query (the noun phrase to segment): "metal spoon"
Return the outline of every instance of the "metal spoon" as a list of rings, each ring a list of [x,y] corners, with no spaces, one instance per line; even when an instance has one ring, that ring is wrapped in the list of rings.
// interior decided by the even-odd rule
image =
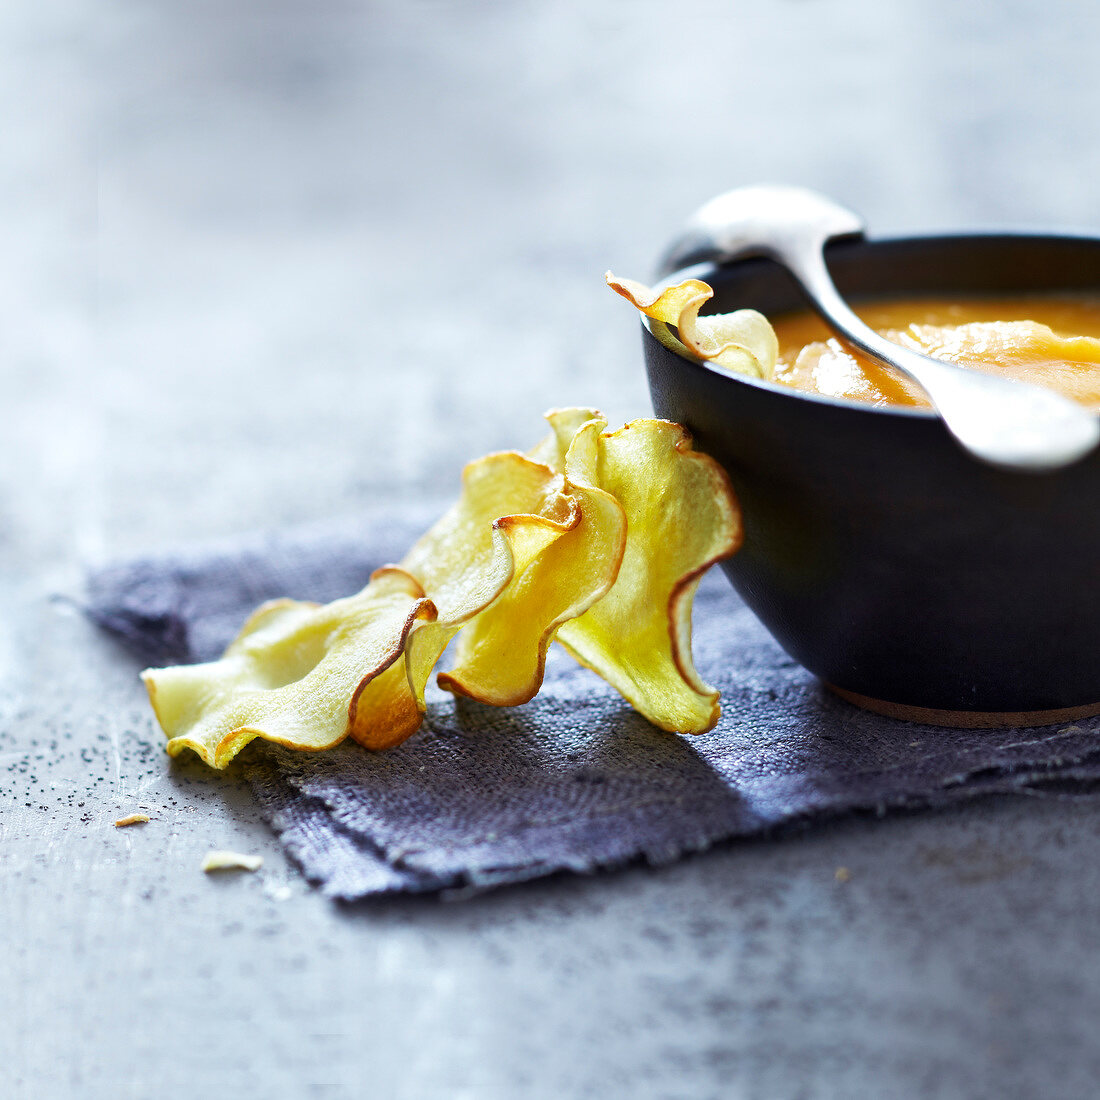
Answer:
[[[764,255],[781,263],[797,278],[814,308],[846,344],[908,376],[924,389],[950,432],[967,452],[986,463],[1015,470],[1040,471],[1066,466],[1087,454],[1100,442],[1100,419],[1080,404],[1043,387],[972,370],[912,351],[884,339],[858,318],[838,293],[824,262],[823,247],[831,239],[862,235],[864,227],[860,217],[815,192],[798,187],[764,185],[740,188],[722,194],[701,207],[662,257],[660,276],[703,261],[724,263],[752,255]]]

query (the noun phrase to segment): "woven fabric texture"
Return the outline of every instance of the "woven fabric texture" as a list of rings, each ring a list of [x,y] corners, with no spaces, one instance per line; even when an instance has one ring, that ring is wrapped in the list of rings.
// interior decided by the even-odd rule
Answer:
[[[723,716],[716,730],[696,738],[677,737],[655,729],[631,710],[614,690],[560,651],[552,651],[544,687],[534,701],[520,707],[497,710],[430,688],[427,718],[418,734],[394,750],[371,754],[350,743],[318,755],[253,743],[240,760],[264,814],[306,874],[334,898],[351,899],[396,892],[477,890],[563,871],[588,872],[641,859],[660,864],[720,842],[852,813],[935,806],[994,792],[1087,795],[1100,789],[1100,718],[1034,729],[954,730],[897,721],[866,713],[834,697],[783,653],[716,570],[704,580],[695,603],[694,648],[699,669],[722,693]],[[379,564],[399,558],[427,514],[397,521],[350,522],[239,540],[111,566],[88,578],[87,613],[148,665],[208,659],[218,654],[256,603],[279,595],[327,600],[356,591]]]

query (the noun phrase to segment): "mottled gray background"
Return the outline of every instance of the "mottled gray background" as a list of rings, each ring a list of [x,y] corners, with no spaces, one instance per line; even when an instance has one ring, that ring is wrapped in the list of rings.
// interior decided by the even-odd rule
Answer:
[[[1100,227],[1100,9],[1086,0],[980,5],[943,0],[735,2],[218,2],[10,1],[0,4],[0,919],[0,1094],[17,1098],[372,1097],[1086,1097],[1099,1077],[1100,803],[993,800],[955,811],[848,823],[780,841],[733,845],[668,868],[553,880],[458,904],[409,899],[343,909],[316,896],[285,861],[238,780],[164,758],[131,663],[52,594],[76,594],[84,565],[206,536],[307,521],[453,490],[464,458],[531,440],[548,405],[594,403],[618,421],[648,411],[633,318],[600,284],[604,268],[641,276],[685,214],[711,194],[742,182],[779,179],[821,187],[862,211],[877,232],[973,225]],[[259,875],[210,881],[197,867],[211,845],[263,853]],[[111,820],[141,806],[155,818],[141,829],[114,831]]]

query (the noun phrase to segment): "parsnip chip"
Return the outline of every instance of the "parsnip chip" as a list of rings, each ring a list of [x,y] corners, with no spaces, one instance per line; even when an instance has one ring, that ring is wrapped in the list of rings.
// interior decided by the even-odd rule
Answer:
[[[531,556],[501,596],[472,621],[460,636],[453,669],[438,676],[439,686],[493,705],[515,705],[530,700],[542,684],[547,649],[558,626],[588,609],[613,586],[626,544],[626,515],[613,496],[584,479],[572,477],[567,456],[564,486],[577,510],[577,522],[539,554]],[[562,410],[548,414],[554,433],[535,450],[550,457],[558,453],[563,435],[571,435],[571,446],[591,446],[607,422],[587,415],[592,410]]]
[[[699,573],[737,545],[736,509],[725,476],[714,462],[690,450],[686,432],[664,421],[638,421],[615,433],[605,434],[606,421],[593,409],[562,409],[548,414],[552,433],[527,455],[511,452],[489,455],[466,466],[461,498],[412,548],[399,565],[379,569],[359,594],[323,606],[291,600],[272,601],[255,611],[221,659],[207,664],[146,671],[142,676],[173,756],[189,747],[211,766],[223,768],[255,737],[302,750],[323,750],[350,736],[371,750],[394,746],[414,732],[423,720],[426,681],[448,643],[459,633],[454,666],[439,676],[440,686],[486,703],[509,706],[530,699],[542,685],[547,647],[557,633],[580,660],[600,672],[652,721],[670,730],[699,731],[713,724],[718,712],[715,694],[696,675],[690,653],[690,606]]]
[[[465,625],[468,632],[499,607],[516,601],[512,591],[523,588],[523,579],[545,550],[582,521],[577,501],[564,491],[563,479],[547,466],[514,452],[489,455],[466,466],[462,495],[458,503],[413,546],[400,565],[421,583],[439,612],[435,621],[415,624],[409,636],[403,660],[365,688],[352,715],[351,736],[370,749],[386,748],[402,741],[418,728],[424,711],[424,693],[428,676],[449,642]],[[466,693],[487,702],[496,702],[510,690],[504,673],[529,654],[517,638],[509,652],[513,666],[501,665],[495,686],[482,682],[473,674]],[[542,675],[531,685],[529,674],[524,687],[511,686],[512,694],[537,691]],[[528,624],[537,613],[529,604],[525,609]]]
[[[432,669],[453,636],[527,572],[547,547],[582,521],[577,499],[564,491],[564,478],[545,465],[515,452],[490,455],[467,466],[461,500],[413,547],[399,566],[379,570],[359,595],[321,607],[289,600],[273,602],[256,611],[219,661],[143,673],[158,720],[169,736],[168,751],[174,755],[189,747],[215,768],[225,767],[247,743],[257,737],[298,749],[318,750],[330,747],[349,735],[370,749],[382,749],[401,743],[419,727],[425,707],[424,690]],[[482,683],[475,672],[459,671],[466,691],[485,702],[535,692],[540,684],[544,646],[540,640],[555,624],[542,628],[529,648],[510,647],[512,678],[496,675],[494,683]],[[537,611],[526,604],[520,618],[528,625],[557,610]],[[521,667],[528,670],[520,688],[515,683]]]
[[[549,410],[544,416],[551,426],[551,432],[527,453],[530,459],[550,467],[554,471],[563,472],[567,453],[574,438],[583,425],[592,420],[599,421],[601,432],[606,426],[606,420],[598,410],[576,407]]]
[[[691,449],[689,433],[668,421],[640,420],[598,437],[596,453],[586,458],[595,482],[619,502],[627,516],[627,545],[618,577],[608,593],[583,614],[560,627],[557,639],[581,662],[608,680],[635,708],[656,725],[674,732],[699,733],[713,727],[719,716],[718,692],[701,681],[691,656],[691,606],[700,577],[712,563],[735,552],[742,540],[739,512],[726,474],[714,460]],[[574,473],[567,458],[566,477]]]
[[[158,720],[169,737],[167,751],[173,756],[190,747],[207,763],[221,769],[256,736],[296,749],[320,750],[336,744],[349,733],[349,715],[367,684],[403,655],[405,641],[415,622],[435,616],[435,609],[414,579],[402,570],[390,567],[377,571],[361,593],[323,606],[290,600],[273,601],[257,610],[218,662],[145,671],[142,675]]]
[[[609,272],[604,276],[609,286],[651,319],[676,327],[680,341],[688,353],[731,371],[766,379],[773,377],[778,355],[778,341],[773,328],[764,316],[755,310],[744,309],[725,314],[699,315],[699,310],[713,295],[712,287],[702,281],[691,279],[657,292],[635,280],[619,279]]]

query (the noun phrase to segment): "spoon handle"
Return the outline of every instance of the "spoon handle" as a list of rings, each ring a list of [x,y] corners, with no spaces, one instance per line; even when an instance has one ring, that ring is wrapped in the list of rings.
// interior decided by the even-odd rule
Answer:
[[[1039,471],[1058,468],[1083,457],[1100,443],[1100,420],[1079,404],[1048,389],[934,359],[886,340],[862,321],[839,294],[824,262],[822,238],[792,236],[768,251],[798,279],[814,307],[843,341],[858,351],[905,374],[923,388],[949,430],[969,453],[992,465],[1026,471]]]

